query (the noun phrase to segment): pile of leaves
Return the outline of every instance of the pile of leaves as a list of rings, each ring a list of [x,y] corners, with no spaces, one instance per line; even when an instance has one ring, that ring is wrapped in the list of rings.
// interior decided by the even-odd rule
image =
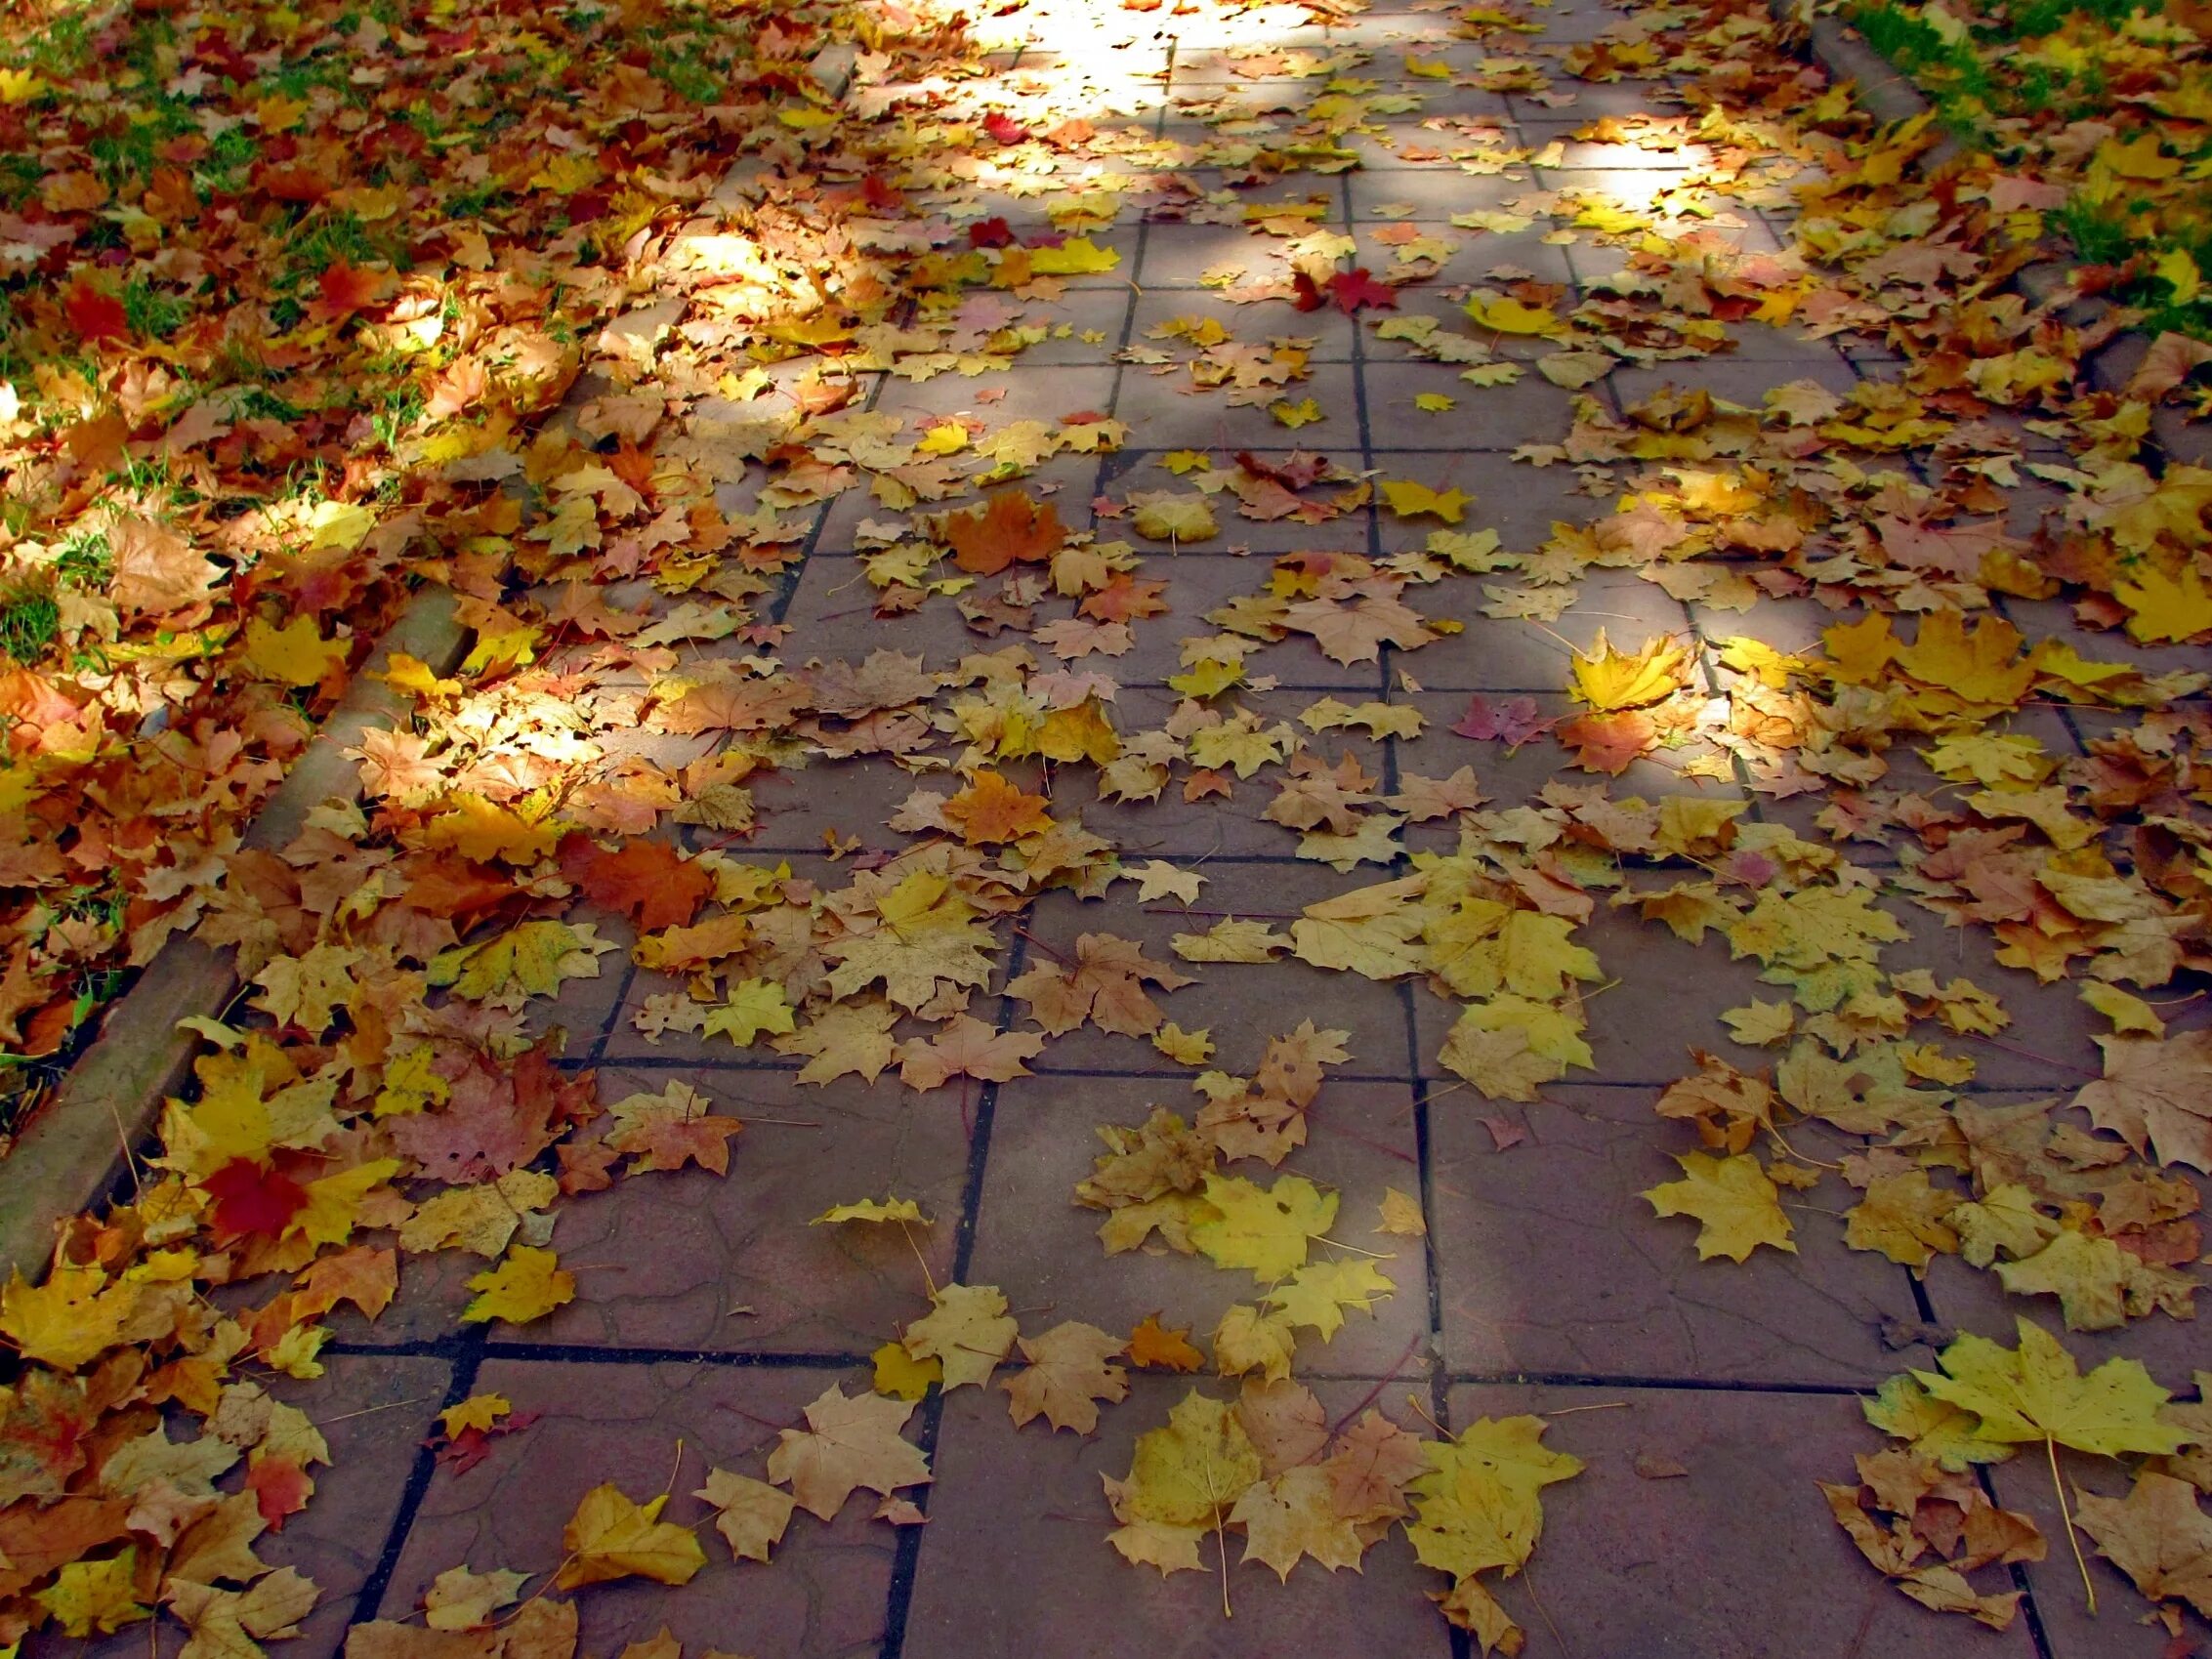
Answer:
[[[1427,1226],[1419,1194],[1392,1192],[1376,1214],[1340,1215],[1342,1196],[1300,1168],[1349,1034],[1287,1016],[1273,1033],[1214,1034],[1176,1000],[1213,976],[1266,975],[1281,961],[1408,987],[1442,1012],[1438,1110],[1519,1102],[1598,1066],[1607,921],[1660,930],[1757,969],[1772,989],[1693,1037],[1683,1078],[1654,1099],[1655,1236],[1735,1265],[1823,1214],[1845,1244],[1925,1272],[1940,1256],[2080,1331],[2192,1316],[2212,1041],[2191,1010],[2212,918],[2211,750],[2192,652],[2212,633],[2212,476],[2148,450],[2158,402],[2198,394],[2206,352],[2178,333],[2121,394],[2085,388],[2083,358],[2122,324],[2074,325],[2005,287],[2058,232],[2039,180],[1984,155],[1931,185],[1925,130],[1877,131],[1781,51],[1752,0],[1644,7],[1568,47],[1516,10],[1455,13],[1442,56],[1404,57],[1407,84],[1510,91],[1558,109],[1625,76],[1673,78],[1687,108],[1580,122],[1571,143],[1680,153],[1687,162],[1633,202],[1538,184],[1502,128],[1364,78],[1391,56],[1356,47],[1230,52],[1237,75],[1292,85],[1196,96],[1201,141],[1115,119],[1116,102],[1157,99],[1081,63],[1013,77],[984,57],[1045,14],[914,7],[335,7],[253,17],[149,5],[46,29],[0,80],[15,153],[35,160],[1,222],[11,505],[1,555],[37,630],[10,636],[6,979],[18,1058],[62,1053],[104,978],[186,933],[236,953],[241,1005],[197,1024],[196,1083],[168,1106],[130,1201],[79,1219],[0,1299],[0,1331],[23,1357],[0,1419],[0,1642],[174,1619],[231,1659],[293,1631],[316,1591],[254,1548],[308,1503],[329,1449],[286,1386],[313,1384],[335,1320],[377,1317],[458,1257],[468,1323],[527,1326],[579,1298],[560,1217],[627,1182],[724,1177],[746,1154],[745,1119],[706,1089],[604,1092],[562,1029],[588,983],[627,963],[620,1016],[646,1040],[787,1067],[807,1087],[970,1093],[1024,1076],[1058,1043],[1107,1044],[1169,1077],[1069,1199],[1101,1216],[1102,1273],[1136,1249],[1251,1276],[1211,1331],[1152,1320],[1024,1329],[999,1287],[921,1278],[869,1378],[833,1383],[755,1471],[713,1469],[688,1520],[602,1485],[583,1499],[558,1560],[444,1574],[421,1621],[361,1626],[358,1658],[574,1649],[578,1593],[617,1577],[692,1578],[712,1523],[736,1560],[766,1562],[802,1508],[825,1522],[864,1489],[887,1526],[925,1518],[931,1471],[911,1432],[930,1391],[997,1386],[1016,1431],[1087,1434],[1132,1370],[1212,1372],[1139,1442],[1097,1513],[1124,1558],[1164,1571],[1217,1569],[1230,1596],[1231,1538],[1285,1578],[1309,1558],[1333,1571],[1402,1526],[1444,1613],[1489,1652],[1522,1639],[1490,1590],[1537,1548],[1545,1488],[1581,1466],[1508,1418],[1447,1431],[1377,1409],[1333,1424],[1294,1373],[1394,1290],[1387,1247]],[[1220,445],[1132,458],[1088,504],[1070,502],[1053,463],[1116,453],[1129,427],[1098,410],[901,412],[872,394],[981,375],[1077,336],[1057,316],[1073,283],[1124,277],[1125,225],[1244,227],[1258,270],[1210,269],[1222,306],[1178,316],[1114,353],[1288,433],[1347,418],[1302,387],[1326,310],[1374,342],[1460,371],[1421,413],[1543,383],[1573,401],[1516,453],[1572,475],[1591,511],[1510,542],[1455,488],[1321,455]],[[2205,1526],[2202,1407],[2178,1406],[2139,1367],[2080,1377],[2041,1327],[2015,1350],[1973,1337],[1869,1409],[1902,1449],[1871,1454],[1829,1501],[1849,1534],[1909,1596],[2001,1625],[2014,1612],[1966,1577],[2046,1547],[1960,1474],[2041,1440],[2137,1467],[2135,1497],[2082,1501],[2087,1534],[2155,1600],[2206,1609],[2172,1542]],[[449,585],[476,643],[449,675],[400,657],[387,675],[411,716],[358,745],[359,800],[324,802],[286,845],[243,846],[241,828],[408,581]],[[2104,1071],[2066,1099],[1992,1106],[1972,1087],[2014,1012],[1967,974],[1904,965],[1916,926],[1971,933],[2021,983],[2066,981],[2107,1025]],[[1699,635],[1597,633],[1558,655],[1559,701],[1479,696],[1447,727],[1416,702],[1424,651],[1522,638],[1565,618],[1585,583],[1637,584],[1697,607]],[[1752,328],[1889,347],[1896,372],[1837,392],[1816,379],[1769,393],[1758,408],[1704,389],[1613,396],[1619,370],[1661,367],[1692,383]],[[1333,876],[1322,896],[1264,916],[1204,913],[1202,860],[1135,857],[1180,802]],[[1377,143],[1512,189],[1444,223],[1335,230],[1295,175],[1335,176]],[[873,815],[805,836],[820,857],[744,856],[840,767]],[[1615,273],[1578,294],[1483,251],[1487,239],[1542,231]],[[529,1418],[491,1394],[450,1403],[438,1454],[451,1471]],[[1182,548],[1287,536],[1291,551],[1207,561],[1233,589],[1177,615]],[[907,1234],[933,1224],[916,1201],[856,1195],[813,1224]],[[1484,788],[1518,749],[1556,743],[1560,775],[1510,800]],[[1292,663],[1372,667],[1373,690],[1283,687]],[[1153,25],[1074,0],[1056,20],[1134,42]],[[796,571],[848,564],[837,604],[801,609]],[[1816,617],[1794,649],[1753,636],[1775,602]],[[1795,213],[1793,241],[1735,240],[1763,210]],[[2063,711],[2092,733],[2085,756],[2037,735]]]
[[[1870,43],[1928,91],[1943,125],[2035,180],[2036,193],[2017,206],[2058,213],[2086,264],[2106,268],[2076,276],[2087,291],[2111,291],[2151,313],[2155,325],[2212,338],[2212,292],[2204,284],[2212,257],[2212,216],[2205,201],[2206,127],[2212,116],[2212,14],[2194,0],[2008,0],[1984,9],[1882,0],[1846,9]]]

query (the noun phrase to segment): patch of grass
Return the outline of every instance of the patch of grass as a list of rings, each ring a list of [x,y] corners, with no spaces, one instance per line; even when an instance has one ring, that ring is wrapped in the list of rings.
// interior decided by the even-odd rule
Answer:
[[[81,589],[96,589],[105,586],[113,571],[113,552],[104,530],[76,531],[59,545],[55,555],[54,568],[63,579]]]
[[[390,254],[383,241],[354,213],[344,210],[313,210],[303,217],[287,239],[288,264],[294,277],[315,278],[333,264],[365,265]]]
[[[25,585],[0,597],[0,652],[21,666],[30,667],[44,658],[60,636],[60,609],[52,594],[43,588]]]
[[[142,339],[165,340],[187,321],[190,309],[183,298],[152,286],[142,277],[135,277],[125,288],[122,297],[126,316],[133,332]]]

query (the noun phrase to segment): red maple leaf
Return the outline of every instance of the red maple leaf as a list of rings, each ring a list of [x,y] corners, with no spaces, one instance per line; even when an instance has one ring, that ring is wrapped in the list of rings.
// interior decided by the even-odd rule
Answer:
[[[1003,112],[994,111],[987,115],[981,124],[985,133],[1002,145],[1011,145],[1026,141],[1030,135],[1027,128]]]
[[[1374,279],[1363,267],[1332,275],[1327,285],[1328,297],[1340,310],[1349,315],[1364,308],[1396,309],[1396,288]]]
[[[314,1486],[300,1464],[289,1456],[266,1456],[251,1464],[245,1481],[246,1489],[254,1494],[261,1516],[271,1531],[280,1531],[287,1517],[304,1510]]]
[[[449,1439],[438,1434],[423,1443],[435,1451],[435,1462],[451,1470],[455,1475],[465,1473],[488,1457],[491,1442],[494,1438],[521,1431],[532,1425],[543,1413],[533,1409],[514,1413],[488,1429],[469,1428]]]
[[[69,290],[63,303],[63,312],[72,328],[82,340],[91,343],[125,339],[128,333],[127,313],[121,301],[81,281]]]
[[[885,212],[897,210],[905,205],[905,197],[902,191],[889,183],[879,174],[871,172],[863,178],[861,188],[862,200],[870,208]]]
[[[233,1238],[249,1234],[277,1238],[308,1200],[303,1186],[274,1169],[248,1158],[234,1158],[204,1179],[203,1188],[214,1201],[213,1217],[218,1233]]]
[[[689,925],[714,888],[713,877],[665,842],[626,841],[617,850],[603,849],[584,835],[566,837],[558,850],[562,874],[576,885],[591,902],[632,917],[646,931]]]
[[[995,216],[970,226],[968,232],[970,246],[975,249],[999,248],[1012,245],[1016,239],[1008,221],[1002,216]]]
[[[982,509],[947,514],[939,522],[940,535],[955,551],[954,562],[961,570],[981,575],[997,574],[1016,562],[1045,562],[1065,544],[1067,533],[1052,504],[1035,502],[1020,491],[1006,490],[991,496]]]
[[[1449,729],[1457,734],[1480,741],[1503,740],[1511,750],[1551,728],[1557,722],[1541,718],[1533,697],[1523,696],[1494,705],[1484,695],[1474,695],[1466,712]]]

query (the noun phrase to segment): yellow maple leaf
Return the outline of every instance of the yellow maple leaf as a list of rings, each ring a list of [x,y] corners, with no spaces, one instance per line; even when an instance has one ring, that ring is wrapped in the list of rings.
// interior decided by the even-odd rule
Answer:
[[[2212,628],[2212,593],[2206,590],[2201,575],[2193,563],[2183,566],[2178,579],[2145,562],[2128,575],[2114,582],[2112,592],[2129,612],[2125,627],[2132,638],[2142,643],[2182,642]]]
[[[1130,522],[1138,534],[1151,540],[1183,543],[1209,540],[1220,532],[1208,498],[1199,494],[1182,495],[1164,492],[1141,492],[1129,498],[1136,509]]]
[[[1207,1528],[1224,1519],[1240,1495],[1262,1477],[1262,1458],[1231,1406],[1193,1389],[1170,1410],[1168,1424],[1140,1436],[1134,1449],[1129,1476],[1110,1489],[1117,1519],[1153,1521],[1170,1526]]]
[[[1975,1415],[1980,1437],[2005,1443],[2033,1443],[2048,1439],[2078,1450],[2109,1456],[2172,1453],[2188,1438],[2182,1430],[2159,1420],[2159,1410],[2170,1397],[2136,1359],[2111,1357],[2085,1376],[2061,1342],[2031,1320],[2017,1317],[2018,1348],[2010,1349],[1976,1334],[1961,1336],[1939,1354],[1940,1374],[1916,1370],[1910,1374],[1931,1395]]]
[[[1689,650],[1668,636],[1654,637],[1634,653],[1622,653],[1611,646],[1602,627],[1589,653],[1577,652],[1571,663],[1574,695],[1598,710],[1610,712],[1642,707],[1665,698],[1686,683]]]
[[[1566,323],[1549,309],[1530,306],[1513,298],[1477,293],[1466,302],[1465,313],[1477,323],[1497,333],[1558,337],[1567,334]]]
[[[344,665],[353,645],[348,640],[325,641],[313,617],[301,615],[277,629],[258,617],[249,622],[241,661],[256,678],[301,688],[316,686],[335,669]]]
[[[1446,412],[1456,407],[1456,399],[1448,394],[1438,393],[1424,393],[1416,394],[1413,400],[1415,407],[1423,412],[1438,413]]]
[[[150,1616],[150,1608],[139,1600],[134,1584],[138,1556],[135,1545],[107,1560],[76,1560],[63,1565],[53,1583],[36,1594],[35,1598],[62,1627],[65,1636],[82,1639],[96,1634],[111,1634],[123,1626]]]
[[[500,1419],[512,1413],[512,1402],[507,1396],[494,1392],[483,1392],[472,1396],[438,1413],[439,1424],[448,1438],[453,1438],[470,1430],[487,1431],[494,1428]]]
[[[0,1297],[0,1332],[27,1358],[65,1372],[74,1370],[120,1343],[142,1294],[140,1285],[108,1282],[106,1273],[97,1265],[80,1266],[61,1265],[34,1288],[17,1270]]]
[[[1348,1260],[1309,1264],[1264,1295],[1261,1302],[1292,1326],[1315,1329],[1325,1342],[1343,1328],[1345,1308],[1371,1311],[1374,1298],[1391,1296],[1396,1285],[1368,1260]]]
[[[1101,273],[1118,268],[1121,256],[1117,249],[1097,247],[1088,237],[1071,237],[1055,247],[1040,247],[1028,250],[1030,270],[1038,274],[1068,275]]]
[[[670,1586],[686,1585],[705,1563],[704,1552],[691,1529],[658,1519],[669,1495],[662,1493],[641,1507],[610,1482],[588,1491],[563,1530],[564,1560],[553,1583],[563,1590],[634,1576]]]
[[[1778,1191],[1754,1155],[1744,1154],[1716,1157],[1699,1151],[1675,1154],[1686,1175],[1684,1180],[1652,1187],[1641,1194],[1661,1218],[1689,1216],[1701,1223],[1697,1246],[1700,1261],[1722,1254],[1740,1264],[1761,1244],[1795,1254],[1790,1223],[1779,1207]]]
[[[518,1245],[496,1268],[471,1277],[467,1288],[480,1293],[468,1304],[461,1316],[464,1321],[479,1322],[500,1319],[516,1324],[528,1323],[574,1300],[575,1275],[560,1268],[555,1251]]]
[[[2182,159],[2162,154],[2157,132],[2146,129],[2124,143],[2116,137],[2105,139],[2094,154],[2093,161],[2120,178],[2150,182],[2162,181],[2177,176],[2184,164]]]
[[[945,1284],[932,1292],[933,1312],[907,1326],[903,1344],[916,1360],[938,1359],[943,1367],[943,1385],[947,1390],[966,1385],[983,1386],[1012,1345],[1018,1330],[1017,1322],[1007,1315],[1006,1298],[995,1286]]]
[[[899,1341],[891,1341],[880,1346],[871,1355],[873,1366],[872,1388],[876,1393],[893,1398],[911,1401],[922,1400],[931,1386],[940,1384],[943,1378],[942,1363],[935,1357],[917,1359]]]
[[[613,942],[598,939],[595,923],[574,925],[540,919],[522,923],[507,933],[481,943],[441,951],[430,964],[427,980],[434,986],[450,986],[460,996],[497,1008],[520,1009],[528,996],[556,994],[565,979],[600,976],[599,955],[617,948]]]
[[[867,1199],[834,1205],[813,1219],[810,1224],[824,1224],[857,1221],[870,1224],[906,1223],[927,1225],[931,1224],[916,1200],[897,1198],[888,1194],[883,1200]]]
[[[1421,1445],[1430,1469],[1408,1483],[1417,1517],[1406,1529],[1421,1563],[1463,1580],[1486,1570],[1516,1571],[1527,1561],[1540,1536],[1542,1521],[1540,1494],[1544,1486],[1576,1476],[1584,1466],[1578,1458],[1545,1447],[1540,1440],[1549,1425],[1532,1415],[1499,1419],[1480,1418],[1457,1437]]]
[[[1202,1193],[1208,1213],[1190,1225],[1190,1241],[1220,1267],[1250,1269],[1262,1284],[1284,1278],[1306,1264],[1309,1240],[1325,1234],[1335,1219],[1339,1198],[1334,1192],[1324,1193],[1300,1176],[1283,1176],[1270,1188],[1262,1188],[1248,1179],[1208,1174]]]
[[[1429,486],[1411,480],[1383,480],[1380,485],[1381,492],[1391,511],[1398,517],[1409,518],[1425,514],[1432,515],[1450,524],[1461,523],[1467,506],[1475,499],[1455,487],[1441,493]]]

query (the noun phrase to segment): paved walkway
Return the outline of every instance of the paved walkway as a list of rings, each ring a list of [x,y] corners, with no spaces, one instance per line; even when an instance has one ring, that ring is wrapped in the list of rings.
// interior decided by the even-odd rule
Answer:
[[[1641,1198],[1695,1141],[1651,1108],[1696,1049],[1724,1046],[1720,1013],[1776,993],[1711,938],[1699,949],[1603,902],[1576,935],[1604,967],[1589,1008],[1592,1062],[1528,1104],[1483,1099],[1437,1058],[1457,1008],[1424,990],[1306,966],[1191,966],[1169,941],[1232,915],[1286,929],[1305,906],[1394,873],[1299,859],[1261,784],[1187,803],[1181,772],[1153,805],[1098,800],[1088,767],[1053,781],[1053,810],[1114,842],[1126,864],[1157,858],[1207,878],[1197,902],[1052,892],[997,925],[1009,956],[972,1011],[1004,1030],[1032,1030],[1006,980],[1107,933],[1196,977],[1160,1003],[1239,1074],[1303,1018],[1349,1033],[1286,1169],[1341,1193],[1339,1235],[1384,1254],[1396,1293],[1298,1355],[1297,1374],[1340,1422],[1371,1404],[1410,1427],[1538,1412],[1586,1471],[1546,1493],[1544,1534],[1528,1570],[1496,1586],[1536,1655],[2144,1656],[2167,1650],[2121,1578],[2095,1563],[2108,1610],[2088,1622],[2039,1457],[1995,1470],[1997,1495],[2039,1520],[2055,1557],[2018,1570],[2030,1609],[2001,1636],[1916,1608],[1859,1560],[1816,1489],[1879,1445],[1858,1397],[1905,1366],[1933,1364],[1932,1327],[2010,1335],[2012,1313],[1984,1275],[1942,1257],[1925,1278],[1841,1241],[1842,1182],[1804,1193],[1795,1254],[1707,1263]],[[453,1331],[476,1257],[407,1257],[401,1299],[374,1325],[342,1312],[313,1406],[334,1451],[315,1502],[263,1551],[314,1576],[325,1599],[288,1654],[335,1652],[351,1620],[406,1618],[445,1568],[550,1570],[578,1498],[606,1480],[641,1498],[672,1483],[683,1518],[709,1465],[749,1472],[826,1386],[868,1387],[871,1352],[927,1310],[924,1277],[999,1286],[1026,1331],[1076,1318],[1119,1334],[1152,1313],[1202,1338],[1250,1285],[1198,1257],[1101,1253],[1097,1213],[1069,1201],[1100,1148],[1093,1129],[1195,1106],[1189,1072],[1142,1042],[1086,1028],[1045,1045],[1027,1076],[918,1092],[852,1077],[802,1086],[795,1058],[639,1027],[639,1014],[682,984],[615,957],[528,1017],[563,1027],[607,1101],[681,1080],[746,1121],[729,1171],[633,1178],[565,1206],[553,1235],[576,1299],[545,1320]],[[1060,298],[973,302],[980,321],[1049,329],[1010,369],[862,382],[866,408],[909,422],[973,413],[982,435],[1085,410],[1128,428],[1112,454],[1059,454],[1034,475],[1066,524],[1123,536],[1131,492],[1182,490],[1170,452],[1311,449],[1351,472],[1472,497],[1462,529],[1494,528],[1514,553],[1612,511],[1622,474],[1513,460],[1515,447],[1562,443],[1582,394],[1613,412],[1673,383],[1756,407],[1771,389],[1808,380],[1839,394],[1894,365],[1870,337],[1738,324],[1732,354],[1617,371],[1587,394],[1558,388],[1532,366],[1550,343],[1501,338],[1519,382],[1484,389],[1376,329],[1379,312],[1234,304],[1223,287],[1283,279],[1282,240],[1241,223],[1254,198],[1350,237],[1369,270],[1434,238],[1439,270],[1400,294],[1397,316],[1458,316],[1444,290],[1486,281],[1548,284],[1563,311],[1624,265],[1624,249],[1558,230],[1582,196],[1648,210],[1715,153],[1575,137],[1598,117],[1681,116],[1664,83],[1568,79],[1559,55],[1617,21],[1605,7],[1561,0],[1536,33],[1456,37],[1448,9],[1386,6],[1326,30],[1272,11],[1231,19],[1068,6],[1006,17],[999,84],[955,88],[965,105],[1050,109],[1186,143],[1279,144],[1333,88],[1310,60],[1331,57],[1383,113],[1347,141],[1357,168],[1271,180],[1231,197],[1132,191],[1104,201],[1114,270],[1070,275]],[[1359,1573],[1231,1571],[1232,1620],[1212,1571],[1162,1577],[1115,1556],[1102,1489],[1189,1383],[1145,1371],[1091,1436],[1013,1429],[999,1389],[931,1392],[913,1422],[936,1469],[923,1525],[893,1528],[857,1500],[827,1525],[801,1515],[770,1565],[713,1563],[680,1592],[633,1579],[582,1593],[583,1652],[608,1655],[666,1627],[686,1647],[769,1658],[1463,1653],[1401,1532],[1374,1546]],[[1832,617],[1804,598],[1719,610],[1624,570],[1597,569],[1541,624],[1510,617],[1518,577],[1456,578],[1423,608],[1467,620],[1457,636],[1346,667],[1298,638],[1253,650],[1247,708],[1290,722],[1326,694],[1418,710],[1419,737],[1324,731],[1313,748],[1353,759],[1384,794],[1471,766],[1492,811],[1526,807],[1555,782],[1597,784],[1550,732],[1512,747],[1452,732],[1474,694],[1567,717],[1567,648],[1678,636],[1715,677],[1712,639],[1740,634],[1801,647]],[[1423,547],[1440,522],[1359,506],[1320,525],[1243,518],[1224,495],[1220,536],[1142,560],[1165,606],[1126,654],[1066,664],[1111,675],[1123,732],[1159,729],[1202,614],[1264,586],[1271,555],[1322,548],[1384,557]],[[981,638],[947,597],[888,620],[870,610],[868,518],[897,518],[855,488],[827,505],[779,601],[786,662],[915,651],[934,671],[1028,637]],[[1893,903],[1910,937],[1884,964],[1963,974],[2005,998],[2013,1029],[1974,1049],[1978,1107],[2070,1092],[2101,1063],[2074,990],[1994,965],[1986,935]],[[841,889],[856,865],[825,856],[824,832],[873,853],[908,846],[886,822],[927,778],[874,756],[756,776],[757,836],[686,835]],[[1189,394],[1185,363],[1212,321],[1241,343],[1298,336],[1320,421],[1287,432],[1267,403]],[[1630,766],[1611,793],[1742,800],[1741,773],[1703,735]],[[490,1390],[536,1419],[459,1473],[421,1449],[440,1407]],[[2204,1352],[2191,1328],[2163,1317],[2070,1342],[2086,1359],[2128,1351],[2176,1388]],[[1788,238],[1788,166],[1765,189],[1711,203],[1716,246],[1780,252]],[[892,1191],[936,1219],[915,1252],[897,1229],[808,1225],[827,1206]],[[630,731],[603,704],[599,736],[674,766],[715,744]],[[1017,233],[1037,228],[1071,179],[985,198]],[[1767,791],[1750,812],[1811,830],[1826,796]],[[1791,1131],[1801,1156],[1832,1163],[1861,1143],[1816,1123]],[[2057,754],[2078,754],[2085,726],[2049,713],[2019,722]],[[1419,1200],[1426,1236],[1373,1231],[1391,1190]],[[1475,85],[1506,56],[1539,66],[1510,92]],[[1406,829],[1412,850],[1453,846],[1450,817]],[[2061,605],[2020,606],[2027,627],[2072,635]],[[724,489],[731,513],[758,499],[757,464]],[[1883,847],[1852,852],[1892,877]]]

